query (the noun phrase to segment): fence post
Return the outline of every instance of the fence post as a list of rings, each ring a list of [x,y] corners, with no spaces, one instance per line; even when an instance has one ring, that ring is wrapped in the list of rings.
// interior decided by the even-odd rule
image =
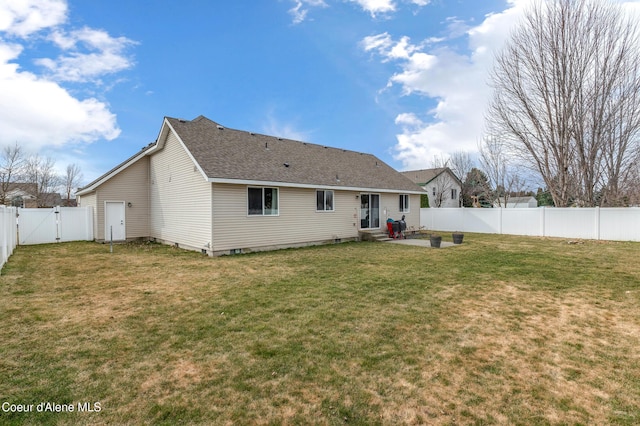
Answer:
[[[61,214],[60,207],[56,206],[52,209],[54,209],[55,219],[55,229],[56,233],[55,242],[59,243],[61,239],[61,229],[60,231],[61,225]]]
[[[0,206],[0,222],[2,226],[2,234],[0,266],[0,270],[6,261],[7,261],[8,257],[7,235],[9,230],[6,219],[6,206]]]
[[[597,205],[594,210],[595,228],[595,238],[596,240],[600,240],[600,209]]]
[[[90,241],[94,240],[93,227],[93,207],[89,206],[87,207],[86,208],[86,232],[85,230],[87,237],[86,239]]]
[[[464,206],[462,206],[462,217],[461,232],[467,232],[466,229],[466,211]]]
[[[18,207],[11,207],[11,225],[10,230],[11,234],[11,248],[10,252],[12,254],[16,247],[18,242],[18,225],[17,221],[18,215]]]
[[[540,233],[542,237],[546,237],[545,233],[546,215],[546,207],[542,205],[541,209],[540,228]]]

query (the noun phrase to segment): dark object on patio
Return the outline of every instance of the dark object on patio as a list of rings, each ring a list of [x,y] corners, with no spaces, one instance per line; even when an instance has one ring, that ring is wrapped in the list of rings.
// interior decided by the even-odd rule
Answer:
[[[430,243],[431,247],[438,248],[440,248],[441,244],[442,238],[440,235],[432,234],[430,237]]]
[[[452,233],[453,244],[462,244],[463,241],[464,235],[463,233]]]
[[[403,219],[398,221],[394,221],[391,219],[387,219],[387,226],[390,238],[399,239],[407,238],[404,236],[404,232],[406,229],[406,223],[403,215]]]

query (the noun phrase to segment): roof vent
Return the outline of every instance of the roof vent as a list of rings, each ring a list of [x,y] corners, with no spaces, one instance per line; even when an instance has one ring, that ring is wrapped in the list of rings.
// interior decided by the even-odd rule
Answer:
[[[287,161],[286,163],[285,161],[284,166],[288,168],[290,165]]]
[[[181,123],[186,123],[186,120],[184,119],[179,119],[177,120]]]
[[[254,135],[254,133],[253,132],[249,132],[250,135]]]
[[[217,129],[222,130],[224,130],[224,127],[220,125],[217,125]]]
[[[276,138],[281,141],[282,140],[284,140],[280,137]]]

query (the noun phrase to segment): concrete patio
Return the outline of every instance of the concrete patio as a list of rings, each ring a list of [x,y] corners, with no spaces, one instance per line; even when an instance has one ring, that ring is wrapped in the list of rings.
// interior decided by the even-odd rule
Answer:
[[[418,238],[414,239],[391,239],[386,242],[391,243],[407,245],[423,247],[432,248],[430,244],[430,240],[426,238]],[[450,242],[442,241],[440,248],[443,248],[457,246]]]

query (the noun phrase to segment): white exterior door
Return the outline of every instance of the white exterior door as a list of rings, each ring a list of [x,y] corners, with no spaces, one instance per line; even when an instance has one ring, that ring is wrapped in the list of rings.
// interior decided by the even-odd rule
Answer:
[[[111,241],[111,237],[115,241],[122,241],[126,240],[125,217],[125,202],[119,202],[105,201],[105,241]]]

